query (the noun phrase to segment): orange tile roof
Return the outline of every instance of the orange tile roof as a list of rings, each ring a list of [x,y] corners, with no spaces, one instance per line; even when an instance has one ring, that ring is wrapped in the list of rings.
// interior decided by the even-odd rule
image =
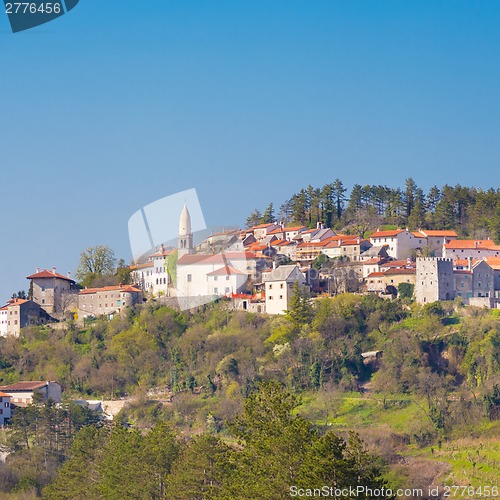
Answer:
[[[154,263],[151,261],[144,263],[130,266],[130,269],[133,270],[141,269],[145,268],[154,267]]]
[[[2,392],[7,391],[15,391],[34,390],[39,389],[46,386],[50,382],[44,381],[22,381],[10,385],[0,386],[0,389]]]
[[[115,286],[108,286],[97,288],[87,288],[80,291],[79,294],[83,295],[84,294],[90,294],[111,291],[115,291],[126,292],[130,293],[137,292],[141,293],[143,292],[139,289],[130,285],[119,285]]]
[[[27,279],[37,279],[52,278],[50,279],[56,278],[65,280],[74,282],[72,281],[75,281],[66,276],[61,275],[52,271],[49,271],[45,269],[43,271],[27,276]]]
[[[456,237],[458,236],[456,232],[452,230],[421,230],[421,232],[428,236],[435,237]]]
[[[236,260],[246,260],[265,259],[269,259],[269,257],[259,255],[255,252],[251,251],[246,251],[244,252],[227,252],[223,254],[190,254],[183,255],[177,262],[178,265],[208,264],[213,264],[224,263],[223,255],[225,256],[225,259]]]
[[[370,273],[367,277],[382,277],[386,274],[383,272],[374,272]]]
[[[393,230],[377,231],[373,233],[368,237],[372,238],[389,237],[394,237],[401,233],[405,232],[405,231],[401,229],[396,229],[398,230]]]
[[[500,257],[486,257],[485,260],[490,267],[494,270],[500,270]]]
[[[0,397],[11,397],[10,394],[8,394],[4,392],[0,392]]]
[[[382,258],[380,258],[375,257],[362,262],[362,264],[365,265],[371,265],[383,263],[386,260]]]
[[[408,268],[391,268],[382,273],[385,275],[413,274],[416,274],[416,268],[414,267],[410,267]]]
[[[230,265],[226,265],[226,266],[207,274],[207,276],[211,276],[230,275],[246,275],[245,273],[237,269]]]
[[[14,298],[16,299],[11,299],[7,301],[7,306],[5,307],[8,307],[16,305],[21,305],[29,301],[24,299]]]
[[[418,238],[424,238],[425,240],[426,236],[426,235],[421,232],[417,232],[419,231],[415,232],[411,232],[412,235]]]
[[[452,240],[448,243],[445,244],[445,249],[485,249],[500,250],[500,246],[496,245],[493,240],[489,239],[484,240]]]

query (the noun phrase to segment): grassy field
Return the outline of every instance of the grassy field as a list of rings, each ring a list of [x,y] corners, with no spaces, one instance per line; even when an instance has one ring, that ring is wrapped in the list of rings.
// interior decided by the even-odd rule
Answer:
[[[386,477],[390,484],[395,487],[405,487],[419,481],[419,486],[434,484],[445,485],[500,486],[500,422],[478,425],[481,437],[477,438],[459,438],[441,442],[441,446],[435,445],[421,447],[418,441],[424,439],[426,432],[432,431],[432,426],[426,414],[424,401],[397,394],[386,396],[385,406],[381,396],[363,395],[359,393],[339,394],[337,398],[319,393],[304,395],[303,403],[298,412],[321,426],[327,426],[339,432],[355,430],[370,444],[384,448],[381,452],[392,463]]]

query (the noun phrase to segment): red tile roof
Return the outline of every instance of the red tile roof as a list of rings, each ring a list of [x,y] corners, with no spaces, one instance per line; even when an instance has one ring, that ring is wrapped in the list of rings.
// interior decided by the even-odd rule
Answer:
[[[0,392],[0,397],[11,397],[10,395],[4,392]]]
[[[500,257],[486,257],[485,259],[488,265],[494,270],[500,270]]]
[[[372,238],[393,237],[394,237],[401,233],[405,232],[405,231],[401,229],[396,229],[398,230],[390,230],[380,231],[378,230],[370,235],[369,237]]]
[[[409,274],[416,274],[416,270],[415,266],[410,268],[391,268],[382,273],[385,275],[397,275],[404,274],[402,275]]]
[[[178,265],[210,264],[224,263],[223,255],[224,255],[225,259],[234,260],[244,260],[267,259],[270,257],[258,256],[255,252],[249,251],[243,252],[227,252],[223,254],[190,254],[183,255],[177,262]]]
[[[373,272],[369,274],[368,277],[382,277],[386,274],[383,272]]]
[[[24,299],[14,298],[16,299],[11,299],[7,301],[7,303],[6,307],[8,307],[16,305],[21,305],[29,301]]]
[[[500,246],[495,245],[494,241],[490,239],[484,240],[451,240],[449,243],[445,244],[445,249],[485,249],[500,250]]]
[[[90,294],[102,292],[113,291],[126,292],[130,293],[137,292],[141,293],[143,292],[139,289],[130,285],[121,285],[123,286],[117,285],[119,286],[107,286],[99,288],[87,288],[80,291],[79,294],[83,295],[84,294]]]
[[[379,264],[385,262],[385,259],[375,257],[362,262],[362,264],[365,265],[370,265]]]
[[[27,391],[39,389],[45,387],[50,382],[44,381],[22,381],[10,385],[0,386],[0,391]]]
[[[75,281],[66,276],[61,275],[53,271],[49,271],[45,269],[43,271],[27,276],[27,279],[38,279],[51,278],[51,279],[55,278],[62,279],[67,281],[74,282]]]
[[[230,265],[226,266],[207,274],[207,276],[234,275],[247,275]]]
[[[426,236],[435,237],[456,237],[458,236],[456,232],[451,230],[422,230],[420,231],[426,235]]]

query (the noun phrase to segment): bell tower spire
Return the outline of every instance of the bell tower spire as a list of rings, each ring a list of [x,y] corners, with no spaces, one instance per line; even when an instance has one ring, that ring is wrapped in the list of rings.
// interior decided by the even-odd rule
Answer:
[[[191,227],[191,220],[190,216],[189,211],[186,204],[185,204],[181,213],[179,223],[178,248],[178,256],[180,257],[186,254],[191,254],[193,250],[193,239]]]

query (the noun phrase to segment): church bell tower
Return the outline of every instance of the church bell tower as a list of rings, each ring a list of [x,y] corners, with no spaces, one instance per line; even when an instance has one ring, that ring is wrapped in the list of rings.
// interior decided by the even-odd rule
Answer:
[[[191,227],[191,220],[189,212],[186,204],[185,204],[182,211],[179,222],[178,249],[178,258],[186,254],[191,254],[193,250],[193,239]]]

